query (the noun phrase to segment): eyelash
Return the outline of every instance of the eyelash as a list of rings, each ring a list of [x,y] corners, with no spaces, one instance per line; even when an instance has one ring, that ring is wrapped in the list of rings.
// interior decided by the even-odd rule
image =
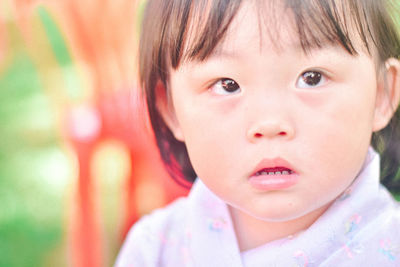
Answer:
[[[327,76],[324,72],[317,70],[309,70],[304,72],[296,79],[296,87],[301,89],[308,88],[314,88],[324,85],[327,81]],[[235,80],[228,78],[220,78],[209,87],[209,90],[218,95],[232,95],[240,93],[241,89],[239,85]],[[308,84],[312,82],[312,79],[316,78],[317,80],[315,84]],[[229,91],[229,86],[232,87],[233,85],[232,91]],[[322,85],[319,83],[323,83]]]

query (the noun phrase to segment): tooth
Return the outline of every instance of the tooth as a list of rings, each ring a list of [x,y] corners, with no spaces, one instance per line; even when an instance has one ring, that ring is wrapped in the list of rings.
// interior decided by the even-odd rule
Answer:
[[[264,175],[269,174],[265,171],[262,171],[261,174],[262,175]]]
[[[270,175],[274,175],[276,173],[272,172],[267,173]]]
[[[283,176],[284,175],[288,175],[290,173],[287,171],[282,171]]]
[[[278,171],[274,173],[277,175],[281,175],[281,173],[282,172]]]

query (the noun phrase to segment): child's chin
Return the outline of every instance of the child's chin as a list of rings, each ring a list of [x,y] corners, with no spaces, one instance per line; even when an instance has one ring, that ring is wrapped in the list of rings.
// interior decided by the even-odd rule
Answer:
[[[263,221],[268,222],[274,222],[279,223],[286,222],[294,220],[301,218],[303,214],[299,214],[287,213],[281,211],[271,214],[263,214],[260,216],[253,216],[256,218]]]
[[[311,217],[307,220],[312,221],[314,221],[327,209],[323,207],[317,209],[309,210],[305,210],[300,207],[275,207],[277,208],[261,211],[252,211],[247,213],[257,219],[267,222],[273,222],[280,223],[293,221],[298,220],[307,219],[304,217]]]

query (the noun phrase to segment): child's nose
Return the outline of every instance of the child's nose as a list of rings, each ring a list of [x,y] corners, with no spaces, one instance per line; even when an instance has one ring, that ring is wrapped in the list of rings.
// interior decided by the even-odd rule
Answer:
[[[274,138],[278,137],[287,139],[291,139],[294,135],[294,129],[292,125],[288,122],[281,121],[277,120],[266,120],[264,121],[260,121],[252,125],[247,132],[247,137],[250,142],[255,143],[264,138]]]

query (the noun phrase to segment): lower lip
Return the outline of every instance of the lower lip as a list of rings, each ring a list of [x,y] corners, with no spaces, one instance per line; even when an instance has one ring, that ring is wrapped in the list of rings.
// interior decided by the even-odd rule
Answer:
[[[248,181],[255,188],[260,190],[267,191],[281,190],[292,187],[294,185],[298,182],[299,175],[297,174],[290,174],[288,175],[265,175],[251,176]]]

